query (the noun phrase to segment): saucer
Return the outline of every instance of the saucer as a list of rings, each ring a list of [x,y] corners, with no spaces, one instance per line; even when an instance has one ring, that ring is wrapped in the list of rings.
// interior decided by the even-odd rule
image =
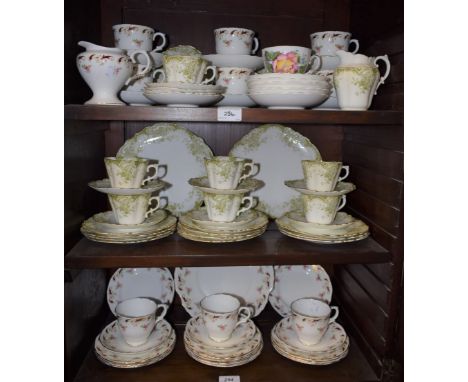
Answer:
[[[144,95],[148,98],[156,103],[169,106],[167,107],[191,107],[208,106],[215,103],[219,101],[224,97],[220,94],[210,95],[201,94],[183,93],[161,93],[145,92]]]
[[[260,188],[264,186],[264,182],[260,180],[252,178],[248,178],[244,180],[239,184],[237,188],[232,190],[228,189],[216,189],[210,187],[208,177],[201,177],[197,178],[193,178],[189,179],[189,184],[203,192],[215,194],[231,195],[240,194],[244,194],[255,190]]]
[[[156,211],[147,218],[140,224],[130,224],[124,225],[118,224],[115,218],[113,211],[109,211],[97,214],[92,217],[97,228],[107,232],[126,232],[143,231],[154,228],[155,225],[163,221],[167,217],[168,213],[166,210],[161,209]]]
[[[122,90],[119,94],[120,97],[123,101],[131,106],[148,106],[154,104],[154,102],[150,100],[146,97],[144,96],[143,92],[132,91],[128,91]]]
[[[355,184],[348,182],[338,182],[334,190],[332,191],[319,191],[311,190],[307,189],[305,179],[298,180],[288,180],[283,183],[287,186],[294,189],[302,194],[308,195],[327,196],[340,196],[348,193],[356,189]]]
[[[138,195],[156,192],[162,189],[168,185],[166,182],[159,180],[155,180],[151,181],[144,185],[140,188],[115,188],[111,186],[110,179],[106,178],[107,179],[98,180],[87,183],[90,187],[98,191],[106,194],[121,195]]]
[[[252,107],[256,105],[256,103],[246,94],[224,94],[224,99],[223,99],[214,106],[232,106],[237,107]]]
[[[186,214],[195,224],[201,228],[211,229],[218,230],[236,230],[241,228],[250,222],[255,220],[258,216],[258,212],[252,209],[246,211],[237,216],[235,220],[231,222],[218,222],[210,220],[206,208],[195,209]]]
[[[338,212],[334,220],[331,224],[321,224],[309,222],[306,219],[303,213],[304,212],[293,211],[286,213],[284,220],[287,224],[290,224],[291,228],[300,232],[309,233],[313,235],[321,234],[325,234],[334,235],[341,233],[345,233],[346,228],[347,228],[357,220],[350,215],[344,212]]]
[[[212,65],[219,67],[238,67],[250,69],[255,70],[261,69],[264,65],[263,58],[261,57],[250,55],[231,55],[213,54],[208,55],[204,55],[203,58],[204,58],[212,63]]]

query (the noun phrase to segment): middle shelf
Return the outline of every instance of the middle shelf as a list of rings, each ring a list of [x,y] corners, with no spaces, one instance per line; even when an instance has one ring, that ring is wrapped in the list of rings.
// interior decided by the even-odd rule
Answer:
[[[391,260],[391,254],[371,237],[357,242],[329,245],[323,244],[315,244],[290,238],[275,230],[271,230],[254,239],[233,243],[211,244],[189,241],[176,234],[163,239],[145,243],[124,245],[99,243],[83,238],[75,245],[65,258],[65,268],[71,269],[77,268],[152,267],[203,266],[289,265],[316,264],[384,263]]]

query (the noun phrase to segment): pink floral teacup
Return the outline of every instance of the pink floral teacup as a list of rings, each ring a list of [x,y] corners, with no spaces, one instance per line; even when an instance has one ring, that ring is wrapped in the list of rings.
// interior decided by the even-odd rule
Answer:
[[[262,51],[262,55],[266,72],[273,73],[300,73],[302,74],[308,72],[313,73],[320,69],[321,63],[320,57],[316,56],[311,56],[311,49],[297,46],[276,46],[274,47],[264,48]]]
[[[331,307],[322,301],[311,298],[302,298],[297,300],[296,300],[291,304],[291,308],[293,321],[293,328],[298,337],[299,341],[308,346],[318,344],[326,332],[330,323],[334,322],[338,316],[339,312],[338,307],[334,306]],[[335,310],[334,316],[330,317],[332,310]]]
[[[161,304],[157,304],[149,298],[132,298],[123,301],[116,306],[116,314],[118,318],[118,325],[125,341],[132,346],[138,346],[146,343],[150,335],[157,323],[163,319],[167,311],[167,305]],[[158,308],[162,308],[161,314],[156,317],[156,312]]]
[[[210,338],[217,342],[223,342],[228,340],[237,326],[248,321],[251,315],[251,309],[245,306],[241,306],[238,299],[228,294],[224,294],[220,293],[207,296],[202,299],[200,303],[202,318]]]

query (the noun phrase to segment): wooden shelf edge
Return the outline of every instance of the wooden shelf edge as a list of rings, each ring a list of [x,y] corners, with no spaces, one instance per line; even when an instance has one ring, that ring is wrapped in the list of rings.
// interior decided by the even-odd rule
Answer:
[[[243,108],[242,123],[261,123],[322,124],[389,125],[401,125],[403,121],[403,111],[382,111],[378,110],[364,111],[318,110],[273,110],[262,108]],[[217,108],[174,108],[159,106],[115,106],[93,105],[72,105],[65,105],[64,119],[76,120],[133,121],[212,122],[217,123]]]
[[[151,267],[208,266],[284,265],[325,264],[385,263],[391,260],[391,254],[370,237],[359,242],[330,245],[326,244],[315,244],[287,237],[275,230],[271,230],[256,238],[241,242],[220,244],[200,243],[187,240],[176,234],[166,238],[147,243],[124,245],[99,243],[83,238],[75,245],[65,258],[65,267],[69,269],[80,268]]]

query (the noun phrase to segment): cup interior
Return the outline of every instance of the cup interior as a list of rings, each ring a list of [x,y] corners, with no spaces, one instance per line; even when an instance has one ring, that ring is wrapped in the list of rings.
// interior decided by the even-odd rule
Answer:
[[[220,162],[227,163],[242,162],[245,160],[242,158],[240,158],[228,156],[216,156],[214,157],[206,160],[207,163],[213,163]]]
[[[145,298],[132,298],[123,301],[117,305],[116,310],[117,315],[129,318],[143,317],[151,314],[155,313],[157,308],[157,304],[153,301],[149,299]]]
[[[330,307],[325,303],[319,300],[314,299],[310,298],[303,298],[293,302],[291,305],[291,308],[294,313],[304,316],[313,318],[317,318],[324,317],[329,315],[331,311]]]
[[[219,314],[232,312],[236,310],[240,307],[240,303],[238,299],[230,295],[226,294],[215,294],[213,295],[207,296],[203,298],[200,304],[202,309],[212,313],[217,313]]]

